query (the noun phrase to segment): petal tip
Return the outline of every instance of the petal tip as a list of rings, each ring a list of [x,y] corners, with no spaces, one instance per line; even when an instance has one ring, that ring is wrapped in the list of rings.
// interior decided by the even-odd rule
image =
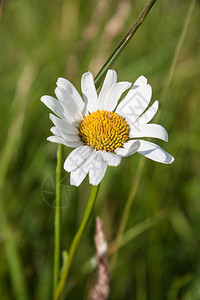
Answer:
[[[53,118],[56,117],[51,113],[49,113],[49,117],[53,122]]]
[[[147,78],[143,75],[142,75],[136,80],[135,84],[140,86],[141,85],[147,85]]]
[[[160,101],[156,100],[155,99],[154,104],[156,107],[157,109],[159,106],[159,102]]]
[[[171,159],[169,163],[169,164],[173,163],[175,160],[176,159],[172,156],[171,155]]]
[[[40,99],[40,101],[44,103],[45,99],[46,96],[42,96]]]
[[[85,72],[82,76],[83,77],[88,76],[92,76],[93,78],[93,73],[92,75],[91,71],[87,71],[89,72]]]
[[[51,96],[47,95],[43,95],[40,99],[41,103],[42,101],[47,107],[47,102],[48,104],[51,98]]]
[[[72,173],[71,172],[70,181],[70,185],[78,187],[82,182],[84,180],[79,181],[81,180],[77,180],[77,181],[72,177]]]
[[[65,171],[70,172],[66,163],[65,162],[63,167]]]
[[[63,78],[59,77],[58,78],[56,82],[57,87],[60,86],[60,82],[61,82]]]
[[[54,136],[49,136],[49,138],[48,136],[46,140],[52,142],[52,137]]]
[[[80,184],[77,184],[74,180],[70,178],[70,185],[78,187]]]

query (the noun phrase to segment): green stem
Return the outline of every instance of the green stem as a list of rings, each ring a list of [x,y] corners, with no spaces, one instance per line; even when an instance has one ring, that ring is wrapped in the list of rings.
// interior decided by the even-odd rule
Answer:
[[[54,246],[54,287],[54,296],[56,291],[56,290],[58,282],[59,271],[60,267],[60,236],[61,218],[60,214],[61,206],[61,183],[62,163],[62,146],[63,145],[59,144],[57,154],[57,159],[56,178],[56,201],[55,216],[54,229],[55,227]]]
[[[68,257],[66,267],[63,273],[62,274],[54,299],[54,300],[58,300],[60,296],[66,282],[73,259],[75,253],[82,235],[87,225],[89,218],[90,218],[93,206],[99,190],[100,184],[96,186],[93,186],[91,192],[88,202],[82,221],[78,230],[73,240],[70,248]]]
[[[144,8],[140,14],[135,22],[127,33],[119,43],[110,56],[97,75],[95,79],[96,81],[96,87],[99,87],[101,81],[106,72],[111,66],[120,54],[130,40],[133,36],[144,21],[152,7],[156,1],[157,0],[150,0],[146,6]]]

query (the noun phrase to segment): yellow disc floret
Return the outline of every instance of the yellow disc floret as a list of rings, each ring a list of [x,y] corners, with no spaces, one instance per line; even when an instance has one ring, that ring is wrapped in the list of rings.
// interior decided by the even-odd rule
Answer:
[[[97,111],[92,113],[85,117],[81,123],[79,128],[80,136],[85,145],[91,146],[94,149],[98,150],[102,150],[112,152],[118,147],[122,147],[124,143],[128,140],[129,134],[129,127],[126,122],[125,119],[116,113],[105,110],[106,111]]]

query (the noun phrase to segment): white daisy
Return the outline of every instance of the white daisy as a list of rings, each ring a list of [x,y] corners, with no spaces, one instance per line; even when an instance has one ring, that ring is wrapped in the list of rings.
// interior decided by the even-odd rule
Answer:
[[[57,85],[55,93],[58,99],[48,96],[42,96],[41,101],[57,115],[50,114],[50,118],[55,125],[51,129],[53,135],[47,138],[49,141],[62,144],[69,147],[75,148],[65,160],[64,167],[66,171],[71,172],[70,181],[72,185],[79,186],[89,172],[89,182],[93,185],[98,185],[104,177],[107,166],[119,166],[122,157],[129,156],[137,152],[152,160],[165,164],[169,164],[173,162],[174,158],[157,145],[151,142],[139,139],[137,138],[150,137],[168,141],[168,135],[166,130],[160,125],[149,123],[156,113],[158,109],[158,101],[155,101],[151,107],[147,109],[152,95],[152,89],[144,76],[140,76],[133,85],[128,82],[117,82],[117,73],[113,70],[108,70],[107,74],[100,92],[98,96],[95,86],[93,76],[90,72],[84,73],[81,80],[81,87],[83,95],[83,99],[73,85],[67,80],[63,78],[58,78]],[[117,104],[122,94],[129,89],[129,91],[119,104]]]

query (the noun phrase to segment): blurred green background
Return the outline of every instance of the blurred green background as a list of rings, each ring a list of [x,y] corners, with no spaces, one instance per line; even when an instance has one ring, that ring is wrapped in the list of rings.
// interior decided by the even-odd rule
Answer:
[[[99,215],[103,220],[108,243],[115,239],[127,199],[131,191],[136,190],[134,200],[129,212],[128,221],[125,231],[129,230],[129,239],[120,249],[111,276],[111,293],[109,299],[164,300],[200,300],[200,292],[200,140],[199,136],[200,120],[199,114],[200,80],[200,2],[181,0],[171,1],[163,0],[156,3],[144,23],[116,62],[113,67],[117,72],[119,81],[127,80],[133,82],[142,74],[147,77],[153,89],[152,103],[156,99],[160,100],[159,121],[169,132],[169,143],[158,141],[158,144],[175,157],[175,162],[171,165],[164,165],[142,158],[137,154],[123,160],[118,168],[109,168],[102,183],[92,219],[81,242],[72,267],[68,284],[62,299],[86,299],[95,278],[95,270],[89,260],[96,254],[93,238],[95,227],[95,216]],[[46,141],[51,125],[48,115],[50,111],[40,102],[40,96],[47,94],[53,96],[58,76],[67,77],[80,91],[80,76],[89,69],[95,76],[116,45],[135,20],[147,1],[131,0],[76,0],[39,1],[11,0],[4,3],[0,27],[0,152],[0,296],[1,300],[51,299],[53,256],[55,172],[57,145]],[[86,179],[78,190],[69,186],[69,175],[63,171],[62,244],[62,249],[68,249],[82,216],[91,187]],[[64,149],[64,158],[70,153],[71,149]]]

